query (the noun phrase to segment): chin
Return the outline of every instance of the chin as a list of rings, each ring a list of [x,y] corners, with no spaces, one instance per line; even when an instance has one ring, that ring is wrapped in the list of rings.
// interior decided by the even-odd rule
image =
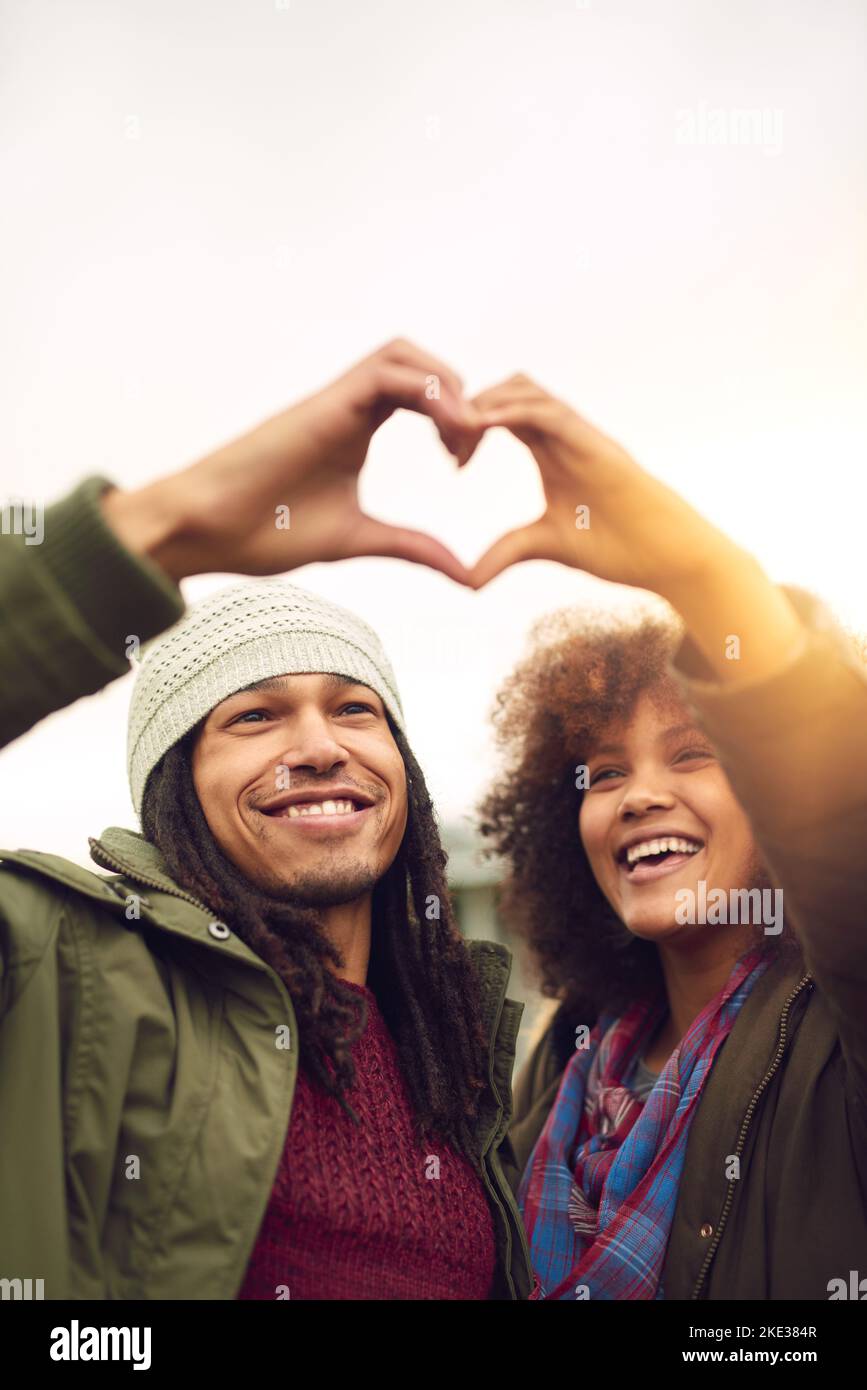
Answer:
[[[667,940],[677,936],[685,939],[701,930],[699,926],[680,923],[675,918],[674,907],[670,911],[656,915],[643,913],[624,920],[627,929],[634,935],[643,939],[654,941]]]
[[[274,896],[285,902],[311,908],[328,908],[353,902],[371,892],[378,879],[378,873],[366,865],[360,865],[352,869],[345,869],[340,872],[314,872],[272,885],[268,890]]]

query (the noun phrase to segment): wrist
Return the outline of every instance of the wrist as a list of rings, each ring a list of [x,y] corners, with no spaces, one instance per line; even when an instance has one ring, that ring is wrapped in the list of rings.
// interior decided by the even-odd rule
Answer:
[[[133,553],[144,556],[157,565],[177,584],[191,572],[185,560],[182,539],[185,529],[178,501],[169,481],[155,483],[134,491],[113,488],[101,495],[100,506],[104,519],[124,546]]]

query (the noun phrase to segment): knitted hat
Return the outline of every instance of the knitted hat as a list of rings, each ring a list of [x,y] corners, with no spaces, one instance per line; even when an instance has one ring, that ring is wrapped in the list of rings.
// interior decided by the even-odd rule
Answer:
[[[345,676],[368,686],[381,697],[397,726],[404,729],[403,713],[392,667],[375,632],[357,615],[308,591],[280,580],[259,580],[222,589],[190,609],[176,624],[146,646],[132,692],[128,723],[127,768],[133,803],[140,817],[147,776],[163,755],[220,702],[253,682],[282,674],[329,673]]]

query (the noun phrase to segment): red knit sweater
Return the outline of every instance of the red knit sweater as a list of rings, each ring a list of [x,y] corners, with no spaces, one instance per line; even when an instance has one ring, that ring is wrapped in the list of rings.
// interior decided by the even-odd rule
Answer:
[[[283,1156],[241,1290],[239,1299],[485,1299],[489,1294],[495,1267],[494,1223],[481,1180],[468,1161],[441,1142],[420,1148],[413,1134],[412,1111],[394,1043],[372,992],[360,986],[352,986],[368,1003],[367,1028],[352,1050],[357,1080],[346,1097],[360,1120],[358,1127],[338,1104],[299,1072]]]

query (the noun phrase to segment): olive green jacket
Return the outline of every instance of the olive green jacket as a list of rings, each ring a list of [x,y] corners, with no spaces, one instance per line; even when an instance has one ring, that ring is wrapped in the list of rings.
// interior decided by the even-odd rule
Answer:
[[[683,691],[715,746],[740,803],[747,812],[802,949],[802,958],[774,963],[752,989],[714,1063],[692,1121],[662,1278],[665,1299],[827,1300],[855,1270],[867,1282],[867,707],[867,678],[822,607],[798,590],[786,589],[807,630],[803,651],[772,680],[722,687],[713,681],[690,641],[684,641],[673,663]],[[516,1188],[556,1096],[578,1023],[561,1008],[529,1059],[515,1086],[515,1114],[503,1160]]]
[[[135,832],[113,828],[91,844],[92,857],[108,876],[31,849],[0,853],[0,1279],[43,1280],[45,1299],[233,1299],[242,1283],[284,1148],[297,1072],[299,1039],[291,998],[275,971],[169,877],[156,849]],[[96,500],[106,481],[95,477],[46,512],[44,543],[30,548],[16,536],[0,538],[0,741],[6,742],[45,715],[128,671],[128,637],[145,640],[179,618],[184,608],[178,591],[156,568],[127,552],[103,521]],[[473,1143],[495,1225],[498,1269],[492,1297],[525,1299],[533,1285],[520,1217],[497,1155],[511,1115],[511,1075],[522,1006],[506,997],[511,957],[500,944],[468,942],[481,982],[483,1022],[489,1038],[489,1072]],[[67,794],[74,814],[76,792],[59,778],[52,783],[52,795]]]

